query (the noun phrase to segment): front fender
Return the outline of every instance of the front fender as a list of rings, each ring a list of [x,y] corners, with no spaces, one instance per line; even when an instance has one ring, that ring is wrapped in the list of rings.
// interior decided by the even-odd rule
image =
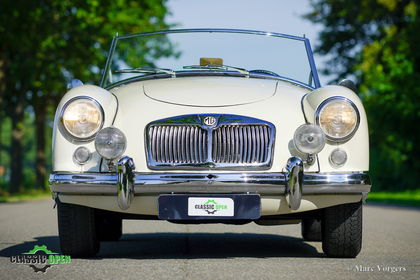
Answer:
[[[353,137],[345,142],[340,143],[329,141],[328,140],[323,150],[318,154],[318,158],[321,172],[340,172],[344,171],[351,172],[369,171],[369,145],[368,124],[366,114],[362,103],[359,97],[351,90],[343,86],[329,85],[308,93],[302,100],[302,105],[307,122],[313,124],[315,123],[315,113],[319,105],[325,100],[330,97],[337,96],[342,96],[352,101],[356,106],[360,115],[360,123],[358,128]],[[329,162],[329,157],[332,151],[337,148],[346,150],[348,158],[346,163],[343,167],[333,168]]]
[[[54,120],[52,144],[52,168],[53,172],[59,171],[76,172],[82,172],[87,171],[96,172],[100,172],[100,157],[97,153],[94,146],[94,140],[87,142],[74,141],[62,133],[62,132],[59,128],[61,120],[61,114],[63,107],[70,99],[81,96],[87,96],[96,100],[102,107],[104,114],[104,122],[103,127],[111,126],[112,125],[117,112],[118,104],[116,97],[111,93],[104,89],[93,85],[81,85],[70,90],[64,95],[59,104],[56,111]],[[92,154],[91,158],[85,165],[81,166],[77,164],[73,161],[73,153],[79,146],[83,146],[89,149]]]

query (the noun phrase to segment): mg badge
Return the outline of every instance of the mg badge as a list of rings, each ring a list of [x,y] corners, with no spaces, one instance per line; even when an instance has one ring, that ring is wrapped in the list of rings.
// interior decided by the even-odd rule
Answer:
[[[217,118],[210,116],[206,116],[208,117],[205,117],[203,121],[205,125],[209,126],[213,126],[215,125],[217,120],[215,119]]]

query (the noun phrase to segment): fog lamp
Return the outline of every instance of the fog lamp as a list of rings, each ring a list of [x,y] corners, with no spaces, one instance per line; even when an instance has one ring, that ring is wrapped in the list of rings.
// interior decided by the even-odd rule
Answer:
[[[325,136],[323,132],[319,126],[313,125],[304,124],[297,128],[294,135],[293,141],[295,146],[297,150],[303,153],[310,154],[315,154],[320,152],[323,148],[325,144]]]
[[[84,147],[78,147],[75,151],[73,155],[73,159],[79,164],[82,165],[86,163],[91,158],[91,154],[88,148]]]
[[[124,152],[126,148],[126,138],[122,131],[114,127],[108,127],[99,131],[95,139],[95,148],[99,155],[108,160],[115,159],[121,156]]]
[[[341,167],[346,163],[347,159],[347,154],[344,150],[337,148],[338,149],[334,149],[331,153],[329,159],[331,165],[336,168]]]

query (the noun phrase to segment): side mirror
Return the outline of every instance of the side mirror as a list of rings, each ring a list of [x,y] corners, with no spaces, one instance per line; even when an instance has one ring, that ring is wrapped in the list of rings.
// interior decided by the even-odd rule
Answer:
[[[338,84],[338,85],[349,88],[350,89],[355,92],[357,92],[357,88],[355,84],[352,80],[346,79],[341,80]]]

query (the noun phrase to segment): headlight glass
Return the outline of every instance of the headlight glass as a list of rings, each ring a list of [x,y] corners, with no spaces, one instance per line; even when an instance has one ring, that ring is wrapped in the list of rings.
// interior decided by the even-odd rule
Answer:
[[[324,101],[319,107],[316,114],[317,123],[321,128],[327,137],[328,139],[336,141],[345,141],[351,138],[356,130],[359,124],[359,113],[355,105],[349,100],[345,98],[341,97],[333,97]]]
[[[92,139],[95,134],[99,131],[103,124],[104,117],[102,108],[97,101],[91,98],[87,97],[78,97],[71,100],[66,103],[63,109],[62,116],[62,124],[68,134],[73,137],[80,140],[87,140]]]

